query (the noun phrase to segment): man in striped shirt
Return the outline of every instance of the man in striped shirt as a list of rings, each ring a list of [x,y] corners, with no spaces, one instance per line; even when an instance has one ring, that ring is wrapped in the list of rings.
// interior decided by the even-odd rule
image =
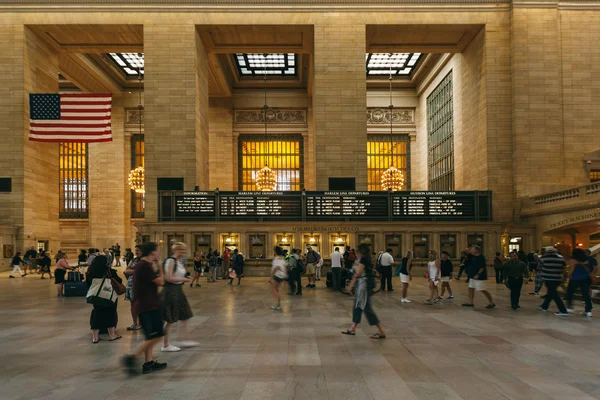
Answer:
[[[551,301],[555,302],[559,310],[555,315],[560,316],[568,316],[567,310],[560,296],[557,291],[558,286],[562,285],[566,264],[564,258],[558,254],[558,251],[555,247],[551,246],[545,248],[545,254],[539,260],[541,272],[541,276],[547,288],[547,294],[542,305],[537,309],[546,312]]]

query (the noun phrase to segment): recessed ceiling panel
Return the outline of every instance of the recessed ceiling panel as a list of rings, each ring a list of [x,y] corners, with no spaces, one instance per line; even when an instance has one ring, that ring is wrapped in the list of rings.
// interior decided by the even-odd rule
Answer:
[[[297,64],[298,62],[297,55],[293,53],[272,53],[268,54],[252,53],[236,53],[233,57],[239,72],[240,76],[260,76],[264,75],[297,76]]]
[[[126,77],[138,77],[138,70],[143,76],[144,72],[144,53],[109,53],[108,55],[111,61],[124,73]]]
[[[410,76],[423,55],[420,53],[366,53],[366,72],[367,76],[378,76],[391,74],[397,76]]]

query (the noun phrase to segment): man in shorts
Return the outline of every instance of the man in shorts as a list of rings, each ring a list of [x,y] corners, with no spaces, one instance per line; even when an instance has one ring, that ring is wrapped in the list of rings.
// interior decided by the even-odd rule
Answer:
[[[24,254],[24,260],[23,258],[24,266],[24,272],[23,270],[25,277],[28,273],[28,269],[30,270],[34,268],[34,267],[35,266],[31,264],[35,261],[37,254],[37,253],[34,246],[31,246],[29,250]]]
[[[306,264],[306,272],[308,276],[309,284],[308,282],[307,288],[316,288],[316,264],[319,262],[320,258],[319,254],[309,245],[307,245]]]
[[[144,353],[145,361],[142,368],[142,373],[148,373],[161,370],[167,367],[167,363],[158,363],[152,359],[152,354],[154,346],[160,342],[164,335],[163,326],[160,309],[160,302],[158,292],[158,286],[164,286],[164,279],[160,274],[156,274],[152,266],[153,263],[159,260],[158,248],[156,243],[152,242],[146,242],[141,245],[142,257],[135,267],[133,276],[134,296],[133,300],[134,306],[138,314],[140,324],[145,336],[145,341],[133,352],[123,357],[122,362],[126,371],[130,376],[137,375],[138,371],[136,367],[136,358]]]
[[[463,307],[474,307],[474,299],[475,291],[480,291],[490,301],[486,307],[490,309],[496,307],[491,295],[486,289],[487,271],[486,258],[481,254],[481,250],[477,245],[471,248],[471,257],[468,258],[465,264],[466,269],[469,280],[468,287],[469,299],[468,303],[462,304]]]

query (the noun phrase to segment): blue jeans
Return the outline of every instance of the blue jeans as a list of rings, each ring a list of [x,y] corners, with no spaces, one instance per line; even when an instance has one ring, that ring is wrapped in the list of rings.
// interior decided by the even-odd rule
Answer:
[[[578,280],[570,280],[567,289],[567,293],[566,298],[568,307],[571,308],[573,299],[573,295],[578,287],[580,289],[585,302],[585,312],[592,312],[592,302],[590,296],[590,289],[591,281],[588,277],[588,279]]]

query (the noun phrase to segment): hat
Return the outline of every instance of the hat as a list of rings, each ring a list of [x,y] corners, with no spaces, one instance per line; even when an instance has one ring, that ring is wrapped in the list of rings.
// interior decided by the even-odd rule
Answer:
[[[558,250],[557,251],[556,247],[552,246],[548,246],[544,248],[545,252],[549,252],[556,253]]]
[[[448,252],[444,251],[442,251],[441,254],[443,254],[449,257],[450,257],[450,254]]]

